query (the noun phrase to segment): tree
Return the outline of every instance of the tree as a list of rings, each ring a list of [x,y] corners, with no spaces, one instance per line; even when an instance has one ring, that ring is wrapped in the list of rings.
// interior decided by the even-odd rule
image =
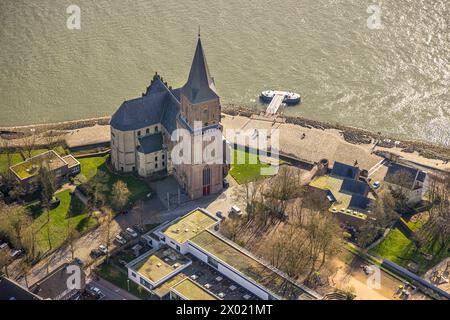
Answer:
[[[29,158],[32,156],[32,151],[35,149],[37,140],[36,130],[33,128],[31,129],[30,130],[30,134],[26,133],[24,137],[22,138],[22,142],[23,148],[26,154],[26,157]]]
[[[29,227],[32,223],[32,219],[29,214],[28,210],[24,207],[17,205],[10,205],[0,204],[0,231],[6,235],[9,239],[12,245],[17,248],[26,248],[25,236],[29,233]]]
[[[6,276],[9,277],[8,266],[8,265],[10,262],[10,257],[8,251],[3,249],[4,250],[0,250],[0,270],[2,270],[3,269]]]
[[[53,195],[56,190],[55,179],[55,175],[51,170],[48,162],[44,161],[39,165],[39,171],[37,177],[38,184],[41,191],[41,199],[42,207],[48,211],[49,211],[51,206],[51,202],[53,198]]]
[[[71,222],[71,214],[69,211],[67,219],[67,230],[66,230],[69,247],[71,254],[71,259],[73,260],[75,257],[76,245],[75,247],[76,241],[79,237],[79,234],[77,230],[72,227]]]
[[[371,213],[367,219],[365,220],[360,228],[358,239],[359,245],[364,248],[371,243],[378,237],[382,235],[387,227],[391,226],[394,222],[398,220],[400,216],[396,211],[396,201],[393,196],[390,192],[382,192],[378,197],[371,205]]]
[[[105,216],[104,217],[105,220],[104,239],[106,245],[107,251],[106,260],[109,261],[110,254],[109,254],[111,242],[112,234],[111,228],[113,219],[113,211],[108,207],[103,207],[102,210]]]
[[[264,201],[269,213],[279,217],[285,214],[288,202],[288,201],[300,197],[302,189],[301,176],[300,171],[289,167],[281,167],[277,175],[270,179],[263,191]]]
[[[391,183],[388,188],[392,196],[395,201],[395,210],[402,213],[408,209],[408,202],[409,198],[408,195],[410,190],[413,186],[413,182],[410,175],[405,171],[401,170],[397,172],[390,177],[389,182]]]
[[[108,191],[108,187],[107,182],[108,182],[108,178],[105,172],[99,170],[96,175],[91,181],[88,186],[89,196],[89,205],[90,209],[93,209],[104,206],[106,199],[106,192]],[[91,212],[93,210],[88,210]]]
[[[450,242],[450,177],[449,173],[444,175],[430,175],[429,178],[428,198],[431,204],[431,207],[429,211],[429,219],[418,232],[418,237],[421,242],[426,242],[429,238],[433,243],[438,243],[441,251],[447,247]]]
[[[112,202],[115,209],[120,210],[118,211],[123,210],[128,203],[131,194],[126,184],[122,180],[118,180],[113,186],[112,191]]]

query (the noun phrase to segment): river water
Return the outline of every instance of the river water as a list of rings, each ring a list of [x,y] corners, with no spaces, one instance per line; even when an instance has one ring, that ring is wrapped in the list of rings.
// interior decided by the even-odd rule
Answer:
[[[353,126],[450,145],[450,0],[388,0],[382,1],[358,0],[158,0],[0,0],[0,125],[18,125],[87,118],[112,114],[124,99],[140,96],[156,70],[173,86],[181,86],[186,80],[194,50],[199,25],[210,70],[215,79],[223,103],[233,103],[260,107],[257,98],[260,91],[267,89],[298,91],[303,97],[303,104],[285,110],[286,114],[304,116],[311,119],[331,121]],[[73,4],[80,6],[81,30],[69,30],[66,25],[68,6]],[[369,5],[377,4],[381,11],[367,13]],[[367,22],[370,16],[379,18],[375,24]]]

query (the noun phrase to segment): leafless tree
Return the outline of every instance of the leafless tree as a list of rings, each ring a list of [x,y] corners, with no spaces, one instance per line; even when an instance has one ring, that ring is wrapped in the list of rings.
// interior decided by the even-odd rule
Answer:
[[[25,134],[23,138],[22,137],[22,142],[23,148],[25,152],[26,157],[29,158],[32,156],[32,151],[36,148],[37,138],[36,132],[34,128],[32,128],[29,133]]]
[[[390,192],[383,192],[379,194],[378,199],[375,199],[371,206],[371,212],[367,219],[365,220],[360,228],[358,239],[359,245],[364,248],[371,243],[378,237],[382,235],[386,228],[393,225],[392,224],[401,216],[395,211],[396,207],[396,201]]]
[[[0,250],[0,270],[2,270],[3,269],[6,276],[9,277],[8,266],[10,262],[10,257],[7,251],[7,250],[2,249],[4,250]]]
[[[104,239],[107,250],[106,260],[109,262],[110,253],[109,253],[112,240],[112,231],[111,229],[114,215],[112,209],[108,207],[104,207],[103,206],[102,211],[104,215],[104,224],[105,222],[104,231]]]
[[[450,175],[446,174],[442,174],[440,175],[430,175],[428,193],[428,198],[431,204],[431,207],[429,211],[429,219],[419,231],[418,236],[419,240],[423,243],[430,239],[433,244],[438,243],[440,247],[440,251],[446,248],[450,242]]]
[[[128,203],[131,193],[128,188],[126,184],[122,180],[118,180],[113,186],[112,191],[112,201],[113,205],[116,210],[123,210]]]

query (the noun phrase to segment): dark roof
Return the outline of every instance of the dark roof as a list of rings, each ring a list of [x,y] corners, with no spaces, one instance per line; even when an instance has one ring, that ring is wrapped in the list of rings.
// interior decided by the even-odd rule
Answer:
[[[170,90],[157,74],[152,81],[151,85],[148,87],[145,95],[139,98],[125,101],[113,115],[110,123],[112,127],[118,130],[125,131],[136,130],[148,126],[161,123],[169,133],[176,129],[175,119],[180,109],[179,99],[177,97],[179,89]]]
[[[204,52],[202,46],[200,37],[199,36],[196,49],[190,71],[189,75],[188,80],[181,90],[183,95],[187,97],[191,104],[196,104],[220,98],[217,94],[213,78],[210,75]]]
[[[348,179],[344,179],[342,184],[341,187],[340,192],[353,194],[357,194],[365,196],[367,195],[369,189],[367,184],[363,182],[356,180]]]
[[[152,153],[156,151],[162,150],[163,138],[161,133],[156,133],[158,134],[153,134],[149,135],[139,138],[139,142],[140,146],[137,149],[145,154],[149,154]]]
[[[348,207],[353,209],[360,210],[366,210],[369,208],[371,201],[369,198],[359,195],[356,194],[352,196]]]
[[[19,284],[14,281],[3,276],[0,276],[0,300],[41,300],[41,298],[37,296]]]
[[[72,294],[79,290],[73,289],[68,289],[67,282],[68,278],[72,275],[67,268],[70,265],[67,263],[62,265],[45,277],[33,285],[30,290],[37,295],[45,299],[61,300],[70,298]],[[83,271],[81,271],[81,284],[84,288],[85,275]]]
[[[330,174],[338,177],[352,179],[357,179],[359,175],[359,168],[354,166],[347,165],[336,161],[334,164]]]
[[[387,182],[394,184],[399,185],[406,188],[413,189],[414,187],[414,182],[417,181],[425,182],[424,181],[426,177],[426,173],[418,169],[406,166],[401,164],[396,163],[392,163],[388,165],[388,170],[384,179]]]

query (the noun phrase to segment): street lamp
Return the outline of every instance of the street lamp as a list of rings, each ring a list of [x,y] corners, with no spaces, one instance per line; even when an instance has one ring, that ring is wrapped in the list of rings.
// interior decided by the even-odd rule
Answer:
[[[128,292],[130,292],[130,281],[131,280],[127,279],[127,284]]]

